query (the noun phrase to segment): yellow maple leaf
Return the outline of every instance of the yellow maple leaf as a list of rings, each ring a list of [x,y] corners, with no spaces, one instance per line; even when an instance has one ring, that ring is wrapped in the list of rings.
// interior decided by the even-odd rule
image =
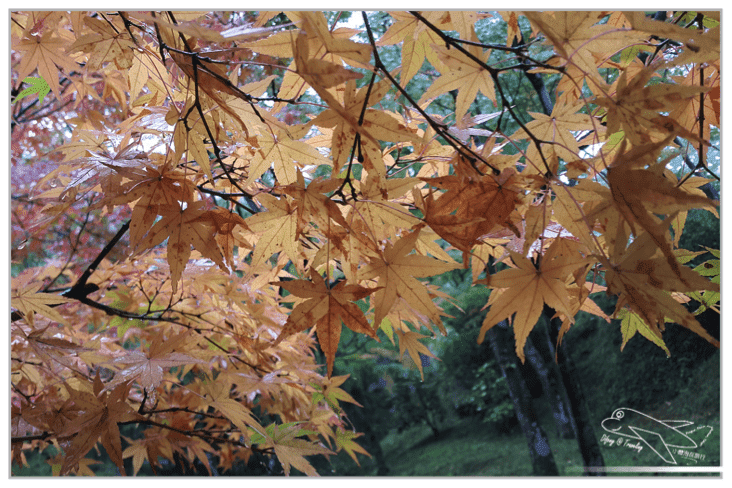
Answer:
[[[262,233],[262,235],[256,242],[252,259],[252,266],[255,267],[271,257],[276,252],[283,251],[293,262],[297,262],[298,258],[297,245],[301,228],[298,222],[297,204],[287,196],[279,199],[267,194],[262,194],[257,197],[268,211],[256,214],[244,220],[248,226],[254,233]]]
[[[557,103],[553,109],[552,114],[548,116],[540,113],[528,112],[534,119],[525,124],[525,129],[518,130],[513,137],[518,138],[528,138],[530,133],[539,140],[554,143],[555,153],[566,161],[570,161],[579,158],[580,148],[576,137],[572,132],[587,130],[602,132],[599,121],[593,122],[591,115],[576,113],[585,105],[581,104],[568,105]]]
[[[339,452],[342,449],[346,451],[353,460],[360,466],[357,458],[355,452],[361,453],[371,457],[371,455],[353,440],[363,435],[362,433],[357,433],[353,431],[345,430],[340,428],[336,430],[336,445]]]
[[[578,11],[532,12],[522,12],[547,38],[554,47],[558,55],[565,60],[567,66],[575,66],[597,86],[603,87],[605,83],[599,73],[594,53],[615,53],[635,41],[640,43],[644,40],[644,36],[629,29],[619,29],[614,26],[602,24],[596,25],[604,13],[596,11]]]
[[[612,134],[622,130],[630,143],[636,146],[658,141],[674,135],[702,142],[699,136],[683,127],[673,119],[661,113],[675,109],[680,104],[709,90],[709,87],[681,85],[669,83],[662,83],[645,86],[658,67],[648,66],[631,78],[623,71],[618,80],[615,96],[597,97],[594,101],[607,109],[607,132]]]
[[[244,186],[249,186],[266,171],[272,166],[279,183],[286,186],[297,182],[298,167],[302,168],[308,165],[329,165],[330,161],[318,152],[316,148],[302,141],[292,140],[283,132],[275,138],[267,133],[257,136],[259,148],[250,162],[249,175]]]
[[[86,68],[90,70],[100,70],[105,62],[113,62],[118,70],[129,68],[132,64],[134,44],[128,32],[102,20],[87,16],[83,22],[94,32],[80,36],[66,51],[70,53],[81,51],[88,53]]]
[[[623,340],[621,347],[621,352],[628,342],[637,332],[647,339],[654,343],[666,352],[667,357],[670,357],[670,352],[657,329],[654,330],[649,327],[638,314],[623,307],[618,313],[618,318],[621,319],[621,332]]]
[[[451,90],[458,90],[455,108],[455,119],[460,120],[465,116],[479,91],[496,104],[496,98],[493,79],[490,72],[462,52],[442,46],[433,46],[432,49],[436,51],[447,68],[441,74],[424,93],[418,103],[422,105]],[[476,56],[481,62],[486,63],[491,51],[486,51]]]
[[[201,389],[203,394],[204,402],[220,412],[236,426],[244,437],[248,439],[250,428],[259,433],[264,435],[265,431],[264,427],[255,419],[250,409],[246,407],[243,403],[231,397],[231,384],[228,382],[216,381],[206,381],[201,384]]]
[[[327,455],[335,453],[319,444],[301,438],[297,438],[300,428],[296,425],[292,425],[281,428],[275,424],[273,430],[271,437],[271,441],[265,444],[264,447],[273,447],[276,455],[278,459],[282,464],[286,476],[289,476],[291,467],[293,467],[309,476],[319,476],[314,467],[306,460],[304,456],[323,454]]]
[[[393,245],[387,243],[383,255],[371,259],[370,263],[359,271],[359,279],[372,279],[378,277],[377,285],[381,288],[374,294],[375,306],[375,314],[374,323],[380,324],[398,297],[402,297],[411,307],[425,314],[435,323],[441,323],[439,311],[423,284],[415,277],[425,277],[439,274],[458,268],[457,264],[443,262],[430,257],[410,254],[419,236],[419,229],[401,238]]]
[[[34,313],[38,313],[59,323],[64,324],[68,323],[60,313],[50,306],[60,304],[72,302],[73,300],[56,294],[42,293],[37,292],[43,283],[18,283],[21,287],[15,290],[11,296],[11,306],[14,307],[26,317],[32,316]]]
[[[399,12],[395,11],[388,13],[394,20],[385,33],[378,41],[376,45],[391,45],[403,42],[401,51],[402,61],[401,66],[400,85],[405,86],[417,73],[426,59],[430,64],[441,72],[445,66],[432,48],[432,45],[439,45],[442,41],[436,33],[427,27],[416,17],[407,12]],[[433,25],[441,25],[446,16],[442,11],[421,12]]]

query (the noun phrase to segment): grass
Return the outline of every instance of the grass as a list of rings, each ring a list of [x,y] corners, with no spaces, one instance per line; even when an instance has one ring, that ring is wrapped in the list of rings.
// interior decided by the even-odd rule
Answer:
[[[380,442],[390,470],[389,476],[415,476],[419,477],[452,476],[470,477],[474,476],[497,477],[532,476],[533,472],[525,438],[518,427],[508,435],[501,435],[488,425],[474,420],[464,419],[445,429],[440,437],[435,438],[427,426],[416,426],[401,433],[392,432]],[[690,420],[697,425],[709,425],[714,429],[705,442],[696,451],[706,457],[697,464],[677,457],[678,466],[720,466],[720,427],[719,412],[700,415],[689,413],[687,407],[692,400],[688,391],[669,404],[662,411],[646,413],[660,419]],[[541,425],[547,433],[560,476],[573,477],[582,475],[583,461],[575,439],[560,439],[554,430],[550,411],[539,411]],[[606,466],[658,467],[665,465],[655,453],[646,447],[641,452],[622,446],[605,446],[600,447]],[[338,476],[372,476],[377,471],[373,459],[363,458],[361,469],[350,469],[340,455],[334,474]],[[680,476],[719,475],[715,473],[634,473],[612,472],[607,476],[642,476],[657,475]],[[599,420],[592,422],[598,440],[603,433]],[[537,409],[543,407],[537,402]]]

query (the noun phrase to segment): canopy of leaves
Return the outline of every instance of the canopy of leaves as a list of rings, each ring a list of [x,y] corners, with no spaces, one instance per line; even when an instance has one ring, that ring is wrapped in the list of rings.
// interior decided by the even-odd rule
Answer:
[[[156,12],[11,12],[12,123],[12,441],[14,462],[23,465],[25,452],[52,444],[64,452],[55,469],[60,474],[90,474],[86,454],[100,443],[120,470],[181,458],[223,471],[257,453],[278,458],[284,470],[318,474],[305,456],[365,453],[337,401],[354,401],[340,387],[346,377],[332,376],[343,325],[421,363],[420,356],[432,356],[428,337],[447,332],[441,321],[446,293],[423,279],[460,267],[471,270],[474,286],[492,288],[478,341],[500,320],[513,322],[517,356],[544,310],[558,314],[566,334],[580,309],[608,318],[589,296],[601,290],[616,297],[615,326],[625,345],[637,333],[667,351],[662,332],[668,322],[681,325],[718,345],[694,317],[703,310],[719,310],[719,251],[679,248],[689,210],[717,216],[720,101],[720,12],[682,12],[650,19],[641,12],[482,12],[444,11],[355,14],[346,26],[344,12]],[[137,425],[138,436],[121,436],[123,425]],[[686,263],[701,254],[705,264],[693,268]]]

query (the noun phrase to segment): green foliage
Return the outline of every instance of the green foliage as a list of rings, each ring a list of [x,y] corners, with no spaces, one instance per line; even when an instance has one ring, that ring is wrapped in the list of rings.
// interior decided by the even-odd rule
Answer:
[[[468,399],[471,405],[474,405],[478,415],[482,415],[483,421],[497,427],[509,424],[509,421],[515,417],[514,407],[508,395],[507,385],[504,377],[497,371],[495,361],[490,361],[479,367],[477,371],[476,380],[471,389]]]

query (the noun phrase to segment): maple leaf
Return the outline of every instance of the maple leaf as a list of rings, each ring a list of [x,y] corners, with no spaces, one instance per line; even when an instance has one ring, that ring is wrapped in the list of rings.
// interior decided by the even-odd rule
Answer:
[[[313,393],[312,403],[317,404],[322,401],[324,401],[336,412],[340,411],[339,401],[345,401],[356,405],[362,407],[359,403],[354,400],[352,396],[339,387],[351,376],[349,375],[344,375],[342,376],[332,376],[326,379],[322,387],[315,393]]]
[[[198,218],[205,212],[206,201],[197,201],[182,209],[180,205],[160,205],[157,213],[163,217],[150,230],[145,240],[140,245],[146,249],[154,247],[167,239],[167,259],[170,266],[173,293],[176,292],[178,282],[191,254],[191,245],[204,256],[212,260],[224,270],[228,271],[223,260],[223,256],[214,239],[215,229],[211,222],[202,221]]]
[[[214,225],[216,232],[215,238],[221,249],[226,263],[233,268],[234,264],[233,257],[233,245],[240,242],[234,237],[234,232],[238,226],[246,230],[250,229],[243,218],[237,214],[222,207],[217,206],[213,209],[205,212],[195,220],[205,222],[210,222]]]
[[[420,357],[420,354],[437,359],[427,347],[418,340],[425,338],[427,336],[411,331],[404,332],[398,329],[393,330],[397,335],[399,339],[400,356],[401,358],[406,350],[408,352],[412,360],[417,367],[419,369],[422,381],[424,381],[424,376],[422,366],[422,361]]]
[[[231,383],[207,381],[201,384],[202,391],[204,399],[204,403],[212,407],[220,412],[236,426],[244,437],[248,439],[250,428],[259,433],[264,433],[265,429],[257,421],[250,410],[242,403],[231,397]]]
[[[391,45],[403,42],[401,53],[402,59],[401,68],[400,85],[405,86],[418,72],[426,59],[433,66],[441,72],[444,72],[444,64],[432,46],[438,45],[442,42],[438,34],[424,26],[418,18],[407,12],[389,12],[390,16],[395,20],[379,40],[377,45]],[[446,12],[432,11],[430,12],[422,12],[426,19],[434,25],[442,25]]]
[[[626,11],[622,14],[627,18],[634,29],[647,35],[651,34],[678,41],[684,46],[684,52],[672,61],[668,61],[669,64],[704,63],[710,60],[719,59],[720,44],[719,40],[720,30],[718,22],[714,28],[706,29],[700,31],[695,28],[685,28],[676,24],[649,19],[642,15],[637,15],[641,12]]]
[[[330,199],[323,194],[333,192],[341,186],[342,181],[338,179],[325,179],[321,177],[314,179],[306,186],[302,173],[298,169],[296,183],[284,187],[283,191],[289,194],[299,202],[297,207],[298,213],[298,218],[303,226],[312,219],[316,221],[319,225],[328,228],[330,218],[346,229],[348,224],[338,206]],[[304,218],[306,210],[308,213],[308,219]]]
[[[670,258],[654,245],[655,239],[650,233],[644,232],[633,240],[622,255],[608,258],[601,256],[596,257],[607,270],[605,274],[608,291],[619,296],[616,308],[619,312],[625,306],[642,318],[650,329],[659,337],[666,321],[668,320],[681,325],[698,334],[712,344],[718,347],[719,343],[700,325],[693,315],[674,298],[671,292],[690,292],[702,290],[719,291],[719,284],[711,281],[685,266],[680,265],[673,254]]]
[[[509,216],[519,201],[514,169],[507,169],[497,178],[491,175],[481,176],[471,170],[457,170],[455,175],[422,179],[433,187],[448,190],[435,199],[430,196],[424,198],[423,205],[425,216],[424,221],[443,238],[464,252],[468,252],[477,242],[478,238],[491,232],[497,224],[506,224]]]
[[[75,466],[97,442],[101,436],[101,441],[108,455],[124,475],[121,440],[118,423],[133,420],[137,420],[141,418],[126,401],[129,394],[130,386],[128,382],[120,384],[110,392],[102,391],[102,383],[97,372],[94,384],[94,393],[75,389],[67,384],[65,386],[72,400],[81,410],[81,414],[65,425],[63,431],[59,433],[59,437],[74,436],[70,446],[66,451],[66,456],[60,471],[61,476],[66,473]]]
[[[700,303],[699,307],[693,314],[698,315],[709,309],[719,312],[717,305],[720,299],[720,292],[715,290],[706,290],[703,293],[693,292],[688,293],[688,296]],[[702,276],[712,277],[709,279],[713,283],[720,284],[720,259],[710,259],[692,269]],[[718,258],[720,254],[718,250],[707,248],[712,255]]]
[[[607,131],[612,134],[622,129],[630,142],[635,146],[657,141],[671,135],[676,135],[702,142],[698,135],[686,129],[669,116],[661,114],[662,111],[672,110],[682,103],[707,91],[708,88],[701,86],[688,86],[665,83],[645,86],[648,80],[654,73],[653,67],[646,67],[629,81],[626,70],[622,72],[618,80],[615,97],[596,97],[596,103],[607,109]]]
[[[377,290],[352,285],[342,281],[332,287],[328,286],[320,275],[311,268],[310,276],[312,281],[304,280],[282,281],[272,283],[285,289],[297,297],[306,298],[305,302],[298,304],[291,313],[284,328],[272,346],[276,345],[288,336],[307,329],[315,325],[319,344],[326,358],[328,375],[331,376],[335,356],[340,338],[342,323],[355,332],[364,334],[378,340],[374,330],[369,324],[360,308],[353,302],[362,299]]]
[[[32,94],[38,94],[39,98],[39,102],[42,104],[45,97],[51,90],[47,82],[42,78],[27,77],[22,81],[32,86],[21,91],[15,98],[14,102]]]
[[[301,228],[298,222],[298,205],[292,200],[285,197],[279,199],[269,195],[264,194],[259,196],[260,202],[269,210],[255,214],[245,220],[247,226],[255,233],[262,233],[255,246],[252,258],[252,266],[257,266],[277,252],[282,251],[291,259],[296,262],[298,258],[297,244]]]
[[[86,65],[87,69],[94,70],[101,69],[103,64],[107,62],[113,62],[117,69],[129,68],[132,63],[134,44],[127,30],[118,30],[112,23],[86,16],[84,20],[85,24],[95,32],[79,37],[66,51],[72,53],[79,51],[83,51],[89,54]]]
[[[129,366],[115,375],[115,379],[108,388],[120,382],[137,380],[140,385],[147,390],[156,389],[163,379],[164,369],[198,363],[206,362],[181,352],[174,352],[174,350],[183,347],[190,336],[185,332],[172,337],[164,338],[161,334],[154,337],[147,354],[141,351],[129,351],[123,356],[115,359],[112,363],[121,363]]]
[[[598,71],[598,66],[592,53],[598,52],[603,53],[616,52],[635,41],[641,43],[644,39],[643,35],[633,32],[629,29],[618,29],[611,25],[600,24],[595,26],[604,13],[590,11],[576,12],[563,11],[557,12],[530,12],[522,12],[547,38],[553,45],[558,55],[565,59],[567,64],[576,66],[598,86],[605,86],[604,82]]]
[[[535,119],[525,124],[525,129],[520,129],[513,136],[517,138],[527,138],[530,133],[540,140],[554,143],[554,148],[557,155],[568,161],[578,158],[580,151],[579,144],[573,131],[598,130],[599,121],[593,122],[593,118],[587,114],[577,113],[584,104],[565,105],[557,103],[554,107],[552,114],[548,116],[540,113],[527,112]]]
[[[501,321],[514,315],[513,324],[516,340],[516,352],[521,361],[525,360],[523,349],[528,336],[541,315],[545,304],[570,317],[572,316],[566,285],[566,281],[573,271],[585,265],[588,261],[580,256],[556,255],[562,239],[556,239],[542,259],[538,267],[524,256],[511,252],[511,259],[516,267],[511,269],[501,271],[481,281],[494,289],[503,289],[498,298],[493,300],[490,309],[483,322],[477,342],[482,343],[487,331]]]
[[[419,236],[419,229],[403,237],[394,244],[387,243],[383,255],[371,259],[370,263],[359,271],[358,278],[366,280],[378,277],[377,284],[379,288],[374,295],[375,309],[374,324],[380,324],[398,297],[402,297],[411,306],[418,310],[425,312],[434,323],[441,324],[439,312],[425,288],[414,278],[432,276],[457,268],[456,264],[446,263],[430,257],[410,254]]]
[[[371,457],[371,456],[365,449],[354,442],[355,439],[363,435],[362,433],[358,433],[338,428],[336,431],[336,445],[339,452],[342,449],[346,451],[353,460],[360,466],[355,453],[358,452]]]
[[[11,296],[11,305],[24,315],[27,319],[32,321],[32,317],[34,313],[38,313],[59,323],[63,324],[67,324],[66,320],[60,313],[48,305],[54,305],[72,302],[73,300],[59,295],[46,293],[39,293],[38,291],[43,283],[30,283],[26,281],[16,281],[15,283],[18,287]]]
[[[658,346],[666,352],[667,357],[670,357],[670,353],[658,330],[651,329],[640,316],[636,313],[624,308],[619,311],[617,315],[621,322],[621,330],[623,341],[621,345],[621,352],[627,343],[637,332]]]
[[[128,72],[129,90],[131,100],[136,99],[143,90],[145,86],[151,87],[155,83],[161,83],[166,86],[172,82],[171,77],[169,72],[154,53],[148,48],[139,51],[134,49],[131,64]]]
[[[331,163],[328,159],[321,155],[316,148],[304,142],[290,139],[284,132],[274,138],[267,134],[258,136],[259,150],[255,153],[255,157],[250,161],[249,174],[244,186],[248,186],[272,166],[279,183],[285,185],[290,185],[297,181],[298,166],[302,167],[309,165],[317,166]]]
[[[291,467],[295,468],[309,476],[318,476],[317,472],[304,456],[319,454],[323,454],[327,455],[336,454],[323,446],[307,440],[295,437],[300,433],[300,428],[296,425],[292,425],[282,428],[274,425],[270,439],[263,447],[273,447],[276,455],[282,464],[286,476],[289,476]]]
[[[455,49],[449,49],[444,46],[433,46],[433,50],[435,50],[447,69],[441,71],[441,75],[424,93],[418,103],[422,105],[442,94],[452,90],[459,90],[455,103],[455,118],[461,120],[467,112],[479,91],[495,104],[496,98],[493,79],[489,71],[465,54]],[[486,63],[490,55],[490,50],[476,56],[479,61]]]
[[[13,250],[12,315],[11,336],[11,425],[14,463],[24,463],[28,451],[51,442],[65,451],[47,460],[54,474],[92,475],[87,454],[100,442],[113,462],[139,473],[145,461],[153,468],[177,459],[220,472],[247,464],[253,454],[278,457],[286,473],[318,474],[307,457],[344,450],[358,464],[360,435],[347,428],[344,403],[355,403],[345,376],[332,376],[343,325],[375,339],[380,330],[398,350],[372,351],[357,358],[398,360],[423,372],[422,361],[433,357],[420,328],[447,333],[441,303],[454,301],[440,282],[420,280],[462,266],[476,284],[492,288],[479,339],[500,319],[513,323],[518,357],[534,324],[553,309],[563,338],[580,310],[618,323],[623,345],[639,334],[668,352],[661,333],[674,322],[719,345],[696,319],[704,310],[720,311],[720,253],[714,249],[704,263],[703,253],[678,248],[688,235],[694,208],[719,216],[718,202],[704,196],[716,168],[721,109],[720,12],[678,12],[666,22],[652,20],[643,12],[513,12],[491,15],[448,8],[444,11],[365,13],[364,28],[341,27],[345,17],[317,11],[219,12],[11,12],[11,69],[18,100],[38,92],[40,99],[13,105],[12,184]],[[46,292],[90,277],[100,291],[76,304]],[[552,104],[552,114],[529,113],[529,90]],[[590,297],[604,291],[617,302],[611,318]],[[484,102],[496,103],[499,94],[502,108],[478,113]],[[438,103],[454,94],[454,114]],[[121,442],[120,425],[139,430]],[[689,174],[679,177],[677,159],[684,159]],[[263,428],[256,416],[280,419]],[[482,43],[497,36],[509,47]],[[327,365],[316,364],[318,342]],[[58,103],[44,104],[51,89]],[[129,250],[124,234],[129,220]]]
[[[355,83],[347,82],[343,96],[343,107],[331,108],[320,113],[311,123],[320,127],[333,128],[331,139],[331,152],[333,168],[333,174],[339,173],[343,164],[349,158],[355,141],[356,133],[369,134],[369,138],[361,140],[365,168],[369,171],[378,173],[383,177],[386,172],[380,157],[381,148],[373,138],[385,141],[419,143],[419,137],[394,114],[372,109],[366,109],[363,113],[363,122],[354,128],[352,124],[354,120],[350,115],[344,116],[344,112],[348,114],[358,114],[360,119],[361,110],[368,101],[368,106],[378,103],[386,94],[390,85],[383,81],[372,85],[370,92],[368,84],[357,91]]]
[[[129,446],[125,448],[122,454],[123,458],[132,457],[133,469],[133,476],[137,475],[142,466],[145,461],[150,459],[147,447],[144,443],[134,439]],[[151,467],[153,467],[153,472],[155,473],[154,463],[150,463]]]
[[[379,147],[378,142],[359,123],[355,113],[346,108],[332,91],[332,76],[337,75],[340,82],[360,78],[361,75],[336,64],[317,59],[312,59],[309,55],[308,37],[302,31],[293,42],[293,50],[297,67],[297,73],[310,85],[335,113],[345,121],[353,132],[361,134],[364,144],[370,142]]]
[[[337,38],[332,32],[331,28],[328,25],[324,13],[315,11],[302,11],[300,12],[293,12],[289,14],[293,20],[297,22],[301,18],[304,22],[303,28],[307,31],[315,33],[322,42],[327,52],[362,65],[369,62],[371,58],[371,50],[368,45],[356,42],[350,39]]]
[[[18,67],[18,79],[23,80],[36,69],[40,77],[45,80],[57,99],[61,98],[60,93],[58,68],[62,69],[69,73],[79,68],[77,64],[71,57],[65,55],[66,41],[56,36],[54,30],[48,30],[40,36],[34,35],[27,36],[13,46],[13,48],[24,53]]]
[[[664,144],[650,144],[637,147],[627,153],[621,149],[607,174],[614,205],[626,221],[635,235],[639,233],[636,224],[644,229],[667,259],[670,266],[680,280],[685,281],[682,272],[672,252],[671,245],[666,238],[669,223],[679,211],[700,206],[707,207],[714,211],[714,202],[701,195],[689,193],[660,173],[664,166],[653,163],[649,169],[634,169],[648,161],[653,162],[657,153]],[[655,215],[672,214],[662,221]],[[622,250],[622,240],[619,240],[621,245],[617,250]],[[641,199],[638,194],[643,194],[645,198]]]
[[[109,195],[97,205],[118,205],[124,203],[137,201],[133,209],[130,224],[130,244],[133,249],[137,249],[143,239],[155,222],[160,206],[174,206],[181,202],[192,202],[194,184],[185,177],[185,173],[178,169],[165,166],[158,168],[153,165],[146,165],[141,171],[126,171],[113,167],[116,171],[129,180],[118,187],[109,189]]]

